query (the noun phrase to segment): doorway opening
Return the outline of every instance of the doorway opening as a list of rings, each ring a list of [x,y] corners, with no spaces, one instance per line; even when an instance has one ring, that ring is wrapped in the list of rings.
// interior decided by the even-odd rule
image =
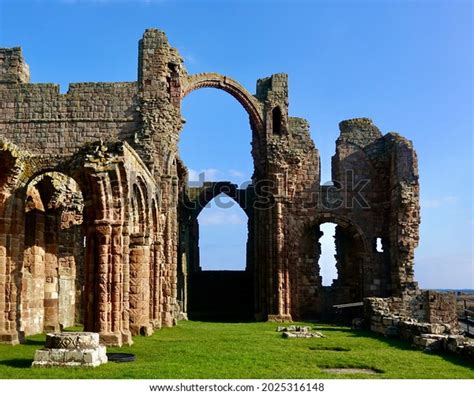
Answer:
[[[83,295],[84,283],[84,247],[83,218],[84,200],[78,184],[71,178],[59,172],[47,172],[32,179],[28,185],[25,204],[24,253],[22,276],[22,302],[21,321],[25,335],[40,333],[44,331],[58,331],[64,328],[82,324],[84,315]]]

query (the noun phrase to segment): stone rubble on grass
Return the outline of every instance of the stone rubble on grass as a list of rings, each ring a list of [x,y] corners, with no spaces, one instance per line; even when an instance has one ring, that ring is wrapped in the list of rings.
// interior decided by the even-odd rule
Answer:
[[[290,326],[281,326],[277,327],[277,332],[309,332],[311,329],[311,327],[307,326],[300,326],[292,325]]]
[[[281,326],[277,327],[277,332],[282,332],[282,338],[319,338],[325,337],[321,332],[311,331],[311,327],[307,326],[297,326],[294,325],[286,327]]]

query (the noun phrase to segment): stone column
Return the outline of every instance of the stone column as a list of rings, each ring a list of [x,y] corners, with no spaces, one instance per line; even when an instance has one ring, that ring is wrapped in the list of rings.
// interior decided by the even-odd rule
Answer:
[[[17,297],[19,278],[19,267],[20,245],[23,245],[23,237],[18,229],[23,229],[23,223],[18,219],[24,212],[23,200],[16,198],[15,203],[11,203],[14,208],[7,216],[0,217],[0,307],[3,306],[0,310],[0,343],[13,344],[17,344],[23,341],[23,334],[19,332],[17,312],[18,310]],[[4,208],[0,207],[0,213]]]
[[[44,211],[34,209],[24,214],[24,231],[20,233],[24,234],[23,253],[22,260],[19,265],[21,269],[19,281],[21,294],[20,301],[21,306],[20,329],[26,336],[43,332],[46,314],[50,313],[49,306],[45,307],[45,302],[46,278],[45,274],[46,266],[45,239],[45,223],[46,219]],[[54,286],[52,279],[50,283],[50,289]]]
[[[152,304],[151,315],[152,323],[154,328],[161,328],[161,283],[160,279],[161,273],[161,247],[159,241],[155,240],[151,247],[153,253],[151,254],[152,258],[150,263],[153,267],[152,274],[153,272],[153,276],[150,282],[153,284],[152,291],[153,289],[153,295],[151,295]]]
[[[131,235],[130,252],[130,329],[133,335],[143,335],[148,336],[153,333],[149,312],[150,294],[150,254],[149,237],[141,235]]]
[[[272,265],[275,271],[274,277],[276,282],[274,289],[274,314],[269,314],[268,319],[270,321],[276,321],[280,322],[285,321],[291,321],[291,316],[289,313],[288,293],[289,291],[287,282],[288,276],[287,269],[285,264],[284,249],[284,243],[285,239],[284,235],[283,218],[283,206],[281,201],[277,200],[273,209],[273,227],[272,225],[274,242],[274,262]]]
[[[113,300],[112,302],[113,274],[112,235],[112,225],[108,223],[100,222],[89,225],[87,241],[87,253],[85,261],[85,318],[84,327],[86,331],[99,332],[103,344],[121,346],[122,344],[122,338],[121,327],[117,328],[117,321],[115,321],[116,327],[113,326]]]
[[[178,260],[178,233],[179,231],[177,210],[178,206],[178,196],[179,192],[178,188],[179,184],[179,180],[177,176],[172,177],[172,194],[173,198],[172,225],[172,235],[173,247],[171,251],[172,255],[171,264],[171,296],[172,298],[171,302],[172,308],[173,325],[177,324],[177,304],[178,286],[177,282]]]
[[[119,224],[113,224],[112,227],[111,239],[112,247],[112,272],[110,276],[111,278],[111,331],[117,338],[121,338],[122,343],[130,345],[132,344],[132,337],[129,327],[129,320],[123,321],[123,311],[128,309],[128,305],[125,304],[124,291],[125,288],[124,283],[130,280],[124,274],[125,270],[123,225]]]
[[[123,239],[122,260],[123,264],[122,266],[123,274],[122,272],[123,280],[123,308],[121,316],[122,318],[122,325],[123,327],[122,332],[123,344],[132,344],[131,334],[130,327],[130,246],[129,226],[125,226],[123,229]]]
[[[7,251],[6,246],[5,223],[5,219],[2,217],[0,217],[0,343],[4,343],[5,329],[6,303],[6,277]]]
[[[11,258],[9,257],[7,245],[7,235],[9,228],[9,219],[0,216],[0,343],[13,344],[19,344],[19,339],[16,327],[15,316],[12,312],[12,308],[16,307],[12,302],[11,295],[12,297],[11,290],[12,286],[11,281],[13,281],[10,262]]]
[[[172,267],[177,264],[175,258],[177,252],[176,249],[176,243],[174,237],[177,237],[177,233],[173,233],[174,226],[174,222],[177,222],[176,207],[175,197],[172,195],[173,189],[172,177],[164,177],[162,184],[162,196],[166,196],[167,200],[163,199],[163,204],[165,219],[165,223],[163,229],[164,257],[163,269],[162,294],[162,304],[163,308],[162,315],[162,325],[168,327],[173,326],[174,322],[174,307],[175,299],[173,299],[173,281],[177,281],[175,276],[176,268]]]
[[[58,255],[58,239],[57,235],[58,227],[57,218],[58,212],[55,210],[49,210],[45,212],[44,237],[44,245],[45,249],[44,264],[44,330],[47,332],[56,332],[60,330],[59,321],[59,278]]]

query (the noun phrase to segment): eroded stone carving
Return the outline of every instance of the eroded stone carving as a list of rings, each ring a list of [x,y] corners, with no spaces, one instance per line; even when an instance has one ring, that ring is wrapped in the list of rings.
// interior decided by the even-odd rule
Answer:
[[[76,367],[80,366],[89,367],[96,367],[107,362],[106,347],[99,344],[99,334],[88,332],[65,332],[61,333],[48,333],[46,336],[46,343],[44,349],[36,351],[32,367]]]

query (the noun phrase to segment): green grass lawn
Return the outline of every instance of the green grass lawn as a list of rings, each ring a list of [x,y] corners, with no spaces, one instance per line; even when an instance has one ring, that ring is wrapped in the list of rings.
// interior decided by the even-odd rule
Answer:
[[[407,343],[383,338],[364,331],[352,331],[347,328],[328,325],[310,324],[327,337],[319,339],[284,339],[276,331],[277,323],[209,323],[188,321],[182,322],[176,327],[159,330],[151,337],[135,337],[133,347],[115,348],[109,347],[107,352],[130,352],[136,354],[136,361],[129,363],[109,363],[96,368],[30,368],[35,350],[44,345],[44,335],[30,336],[25,344],[17,346],[0,345],[0,378],[165,378],[182,379],[223,378],[230,379],[253,378],[396,378],[474,378],[474,363],[466,358],[460,358],[455,356],[427,353],[412,349]],[[321,369],[342,367],[376,369],[377,374],[342,374],[326,373]]]

